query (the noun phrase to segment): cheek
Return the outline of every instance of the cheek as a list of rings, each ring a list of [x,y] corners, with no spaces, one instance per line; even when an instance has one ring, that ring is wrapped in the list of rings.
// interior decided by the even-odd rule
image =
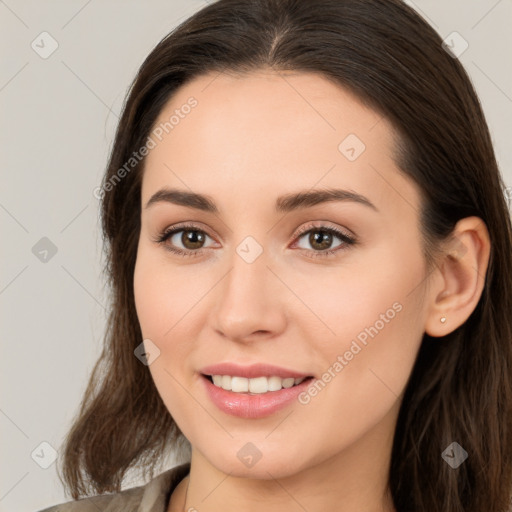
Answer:
[[[294,282],[294,293],[297,298],[291,297],[294,302],[298,300],[295,311],[305,311],[300,322],[307,322],[311,329],[315,329],[317,342],[329,353],[343,348],[345,341],[358,337],[364,342],[366,329],[376,325],[378,332],[390,331],[389,326],[394,323],[396,328],[409,315],[415,318],[419,311],[419,303],[413,291],[424,277],[421,261],[415,263],[410,260],[403,264],[399,261],[385,263],[380,259],[380,263],[362,264],[352,268],[343,266],[332,268],[332,273],[320,272],[304,274],[297,280],[297,275],[288,277],[289,282]]]
[[[418,323],[418,304],[409,284],[417,277],[411,274],[393,279],[385,279],[380,282],[358,276],[345,280],[347,286],[344,290],[332,286],[327,289],[328,301],[316,293],[308,295],[311,299],[310,306],[320,313],[322,320],[333,330],[334,334],[315,318],[310,321],[322,326],[315,337],[316,359],[323,362],[323,370],[316,383],[299,398],[309,417],[324,418],[325,439],[334,428],[342,441],[350,443],[374,426],[398,406],[399,398],[407,383],[422,337],[422,330]],[[333,440],[331,445],[338,446],[339,441]],[[301,428],[298,420],[296,428]]]
[[[136,312],[144,339],[149,339],[160,349],[160,357],[150,367],[152,372],[168,370],[173,372],[180,366],[180,373],[194,344],[187,341],[192,341],[198,336],[194,329],[198,328],[198,323],[190,321],[191,316],[199,311],[198,304],[205,292],[200,285],[194,285],[192,266],[186,266],[182,269],[170,266],[165,251],[158,251],[141,243],[138,250],[134,274],[134,293]]]
[[[328,275],[324,272],[302,277],[293,290],[302,301],[297,307],[303,310],[305,303],[309,310],[303,315],[303,329],[310,334],[311,345],[315,347],[315,359],[322,362],[326,372],[330,370],[331,374],[342,375],[332,387],[338,398],[332,397],[336,401],[347,392],[346,400],[355,400],[354,404],[364,404],[374,399],[378,403],[383,393],[394,399],[400,394],[411,372],[423,333],[421,293],[423,289],[420,285],[426,275],[420,249],[412,247],[410,251],[398,251],[390,245],[372,254],[371,259],[353,265],[334,268]],[[331,377],[326,374],[325,381]]]
[[[183,331],[189,324],[185,321],[187,309],[186,305],[190,302],[185,293],[188,289],[179,272],[168,272],[165,265],[158,261],[153,252],[142,247],[138,253],[134,274],[134,293],[136,310],[144,341],[146,351],[159,354],[149,366],[155,384],[168,408],[172,405],[169,401],[174,401],[174,397],[179,396],[180,387],[172,376],[178,377],[180,383],[183,379],[177,375],[183,371],[183,366],[186,361],[190,344],[184,343],[176,343],[177,339],[187,339],[192,335]]]
[[[187,304],[190,304],[198,293],[191,284],[190,280],[184,272],[169,269],[165,261],[165,255],[146,247],[142,243],[139,247],[134,273],[134,295],[137,314],[141,329],[144,337],[161,341],[171,337],[174,326],[187,312]]]
[[[180,429],[187,429],[187,419],[197,413],[186,389],[190,389],[191,385],[186,379],[189,374],[186,368],[191,344],[185,343],[175,343],[177,339],[189,339],[193,334],[184,332],[188,324],[181,321],[186,314],[190,300],[185,296],[188,289],[184,277],[178,272],[166,272],[165,267],[152,252],[139,248],[134,274],[134,293],[137,316],[140,324],[146,351],[150,353],[156,344],[159,354],[148,367],[159,394],[168,410]]]

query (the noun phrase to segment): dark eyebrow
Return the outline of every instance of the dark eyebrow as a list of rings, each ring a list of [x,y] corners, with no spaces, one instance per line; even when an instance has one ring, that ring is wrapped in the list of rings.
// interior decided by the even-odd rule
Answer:
[[[276,201],[275,212],[285,213],[300,209],[311,207],[322,203],[334,201],[349,201],[358,203],[366,206],[378,211],[377,207],[367,198],[355,192],[339,189],[320,189],[288,194],[279,197]],[[172,189],[164,188],[153,194],[146,204],[145,209],[158,202],[166,202],[197,209],[207,212],[216,214],[220,213],[213,199],[209,196],[178,189]]]
[[[304,191],[296,193],[287,194],[279,197],[276,201],[276,211],[284,213],[290,212],[299,209],[311,207],[322,203],[336,201],[346,201],[355,202],[366,206],[378,211],[377,207],[367,198],[355,192],[341,189],[318,189],[316,190]]]

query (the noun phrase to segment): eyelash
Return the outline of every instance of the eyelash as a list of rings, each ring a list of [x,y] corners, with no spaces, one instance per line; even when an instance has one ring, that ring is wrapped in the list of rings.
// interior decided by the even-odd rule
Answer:
[[[344,243],[336,248],[322,251],[312,251],[314,255],[313,258],[322,257],[328,257],[339,251],[343,251],[357,244],[357,240],[353,237],[342,231],[334,227],[320,226],[306,226],[296,234],[295,238],[299,239],[305,234],[316,231],[320,231],[335,235]],[[166,229],[157,236],[154,242],[165,245],[165,242],[175,234],[184,231],[196,231],[209,236],[206,232],[195,225],[191,224],[184,224],[170,229]],[[168,246],[164,247],[171,252],[181,257],[197,257],[203,254],[204,248],[196,250],[185,250]]]

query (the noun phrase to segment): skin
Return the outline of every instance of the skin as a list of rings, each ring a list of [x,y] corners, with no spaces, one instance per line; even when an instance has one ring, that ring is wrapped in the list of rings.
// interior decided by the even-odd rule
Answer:
[[[386,491],[393,436],[403,393],[424,333],[443,337],[463,323],[475,308],[482,291],[489,254],[489,237],[484,223],[475,216],[461,220],[455,228],[455,240],[429,275],[423,255],[419,227],[420,193],[414,183],[400,173],[392,157],[393,126],[345,90],[316,74],[262,70],[243,75],[208,73],[181,88],[162,111],[155,126],[167,119],[193,95],[199,103],[147,156],[142,184],[141,228],[134,279],[136,307],[144,339],[150,339],[161,353],[148,367],[164,403],[192,446],[191,471],[172,494],[168,510],[231,511],[395,511]],[[241,363],[268,362],[320,378],[366,327],[372,326],[396,302],[402,307],[307,405],[295,402],[267,418],[243,419],[222,412],[209,400],[198,372],[205,365],[225,361]],[[355,202],[328,202],[285,214],[274,212],[274,202],[281,194],[332,187],[354,191],[367,197],[379,211]],[[162,231],[186,220],[195,223],[206,235],[201,256],[179,257],[154,240]],[[295,236],[299,228],[337,227],[354,235],[359,242],[326,257],[313,257],[322,250],[305,235]],[[144,208],[151,195],[167,186],[209,195],[220,209],[217,215],[162,201]],[[367,149],[351,162],[337,148],[348,134],[356,134]],[[247,236],[253,236],[264,252],[249,264],[235,250]],[[236,454],[249,441],[262,453],[261,459],[249,469]],[[165,243],[192,252],[197,250],[179,233]],[[344,243],[334,235],[328,249],[341,247]]]

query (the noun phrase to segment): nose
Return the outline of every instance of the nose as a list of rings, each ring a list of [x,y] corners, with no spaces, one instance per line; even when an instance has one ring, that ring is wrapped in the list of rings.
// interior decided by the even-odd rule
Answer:
[[[265,251],[251,263],[235,252],[231,261],[232,265],[227,273],[216,286],[216,291],[213,295],[214,305],[211,311],[211,323],[218,334],[226,338],[239,342],[249,342],[274,337],[284,330],[287,322],[286,313],[287,309],[286,301],[291,299],[291,293],[277,276],[275,270],[271,269],[272,264]]]

